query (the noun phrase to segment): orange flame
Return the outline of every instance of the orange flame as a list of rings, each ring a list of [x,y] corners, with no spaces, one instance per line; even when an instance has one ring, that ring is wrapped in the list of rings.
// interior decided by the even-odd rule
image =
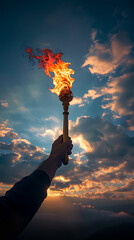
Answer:
[[[41,56],[35,56],[33,51],[32,48],[28,48],[25,52],[29,53],[29,57],[34,58],[39,60],[39,68],[44,68],[46,75],[47,75],[52,78],[53,78],[53,84],[55,85],[54,89],[49,89],[52,93],[56,93],[58,96],[63,89],[70,90],[71,87],[74,80],[75,79],[70,76],[72,74],[74,74],[74,70],[68,68],[68,66],[72,63],[66,63],[61,60],[62,53],[55,54],[50,50],[46,48],[43,50],[39,50],[41,54]],[[50,72],[52,72],[54,73],[54,77],[51,76]]]

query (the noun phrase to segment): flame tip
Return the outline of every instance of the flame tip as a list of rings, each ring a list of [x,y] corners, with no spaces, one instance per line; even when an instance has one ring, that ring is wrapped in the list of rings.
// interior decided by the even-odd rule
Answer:
[[[70,76],[72,74],[74,74],[74,70],[67,67],[72,64],[68,62],[64,62],[61,60],[61,56],[64,54],[62,52],[53,54],[52,50],[45,48],[42,50],[38,49],[38,53],[39,52],[43,54],[40,56],[36,56],[33,51],[32,48],[28,48],[27,47],[26,52],[29,53],[29,57],[36,58],[38,61],[39,59],[39,68],[41,68],[43,67],[46,74],[47,75],[52,78],[53,78],[53,83],[55,85],[54,89],[49,89],[52,93],[56,93],[59,97],[60,92],[64,89],[70,89],[72,86],[72,84],[75,79]],[[50,76],[50,72],[52,72],[54,73],[54,77]]]

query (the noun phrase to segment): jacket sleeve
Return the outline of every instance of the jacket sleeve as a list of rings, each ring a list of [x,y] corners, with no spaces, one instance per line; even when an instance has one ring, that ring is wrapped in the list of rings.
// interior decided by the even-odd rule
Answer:
[[[25,227],[28,224],[39,208],[44,199],[46,198],[47,194],[47,190],[50,185],[50,179],[48,175],[42,171],[40,170],[36,170],[30,175],[24,178],[13,186],[10,190],[6,192],[5,196],[1,197],[0,200],[0,228],[1,232],[5,235],[2,236],[8,237],[5,239],[11,239],[19,234]]]

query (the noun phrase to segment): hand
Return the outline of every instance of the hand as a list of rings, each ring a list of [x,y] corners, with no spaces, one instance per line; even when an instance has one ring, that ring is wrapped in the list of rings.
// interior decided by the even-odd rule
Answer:
[[[39,167],[38,169],[43,171],[48,174],[48,175],[50,178],[51,181],[54,177],[56,170],[62,165],[63,159],[64,161],[66,150],[68,155],[69,155],[73,152],[72,151],[73,146],[71,138],[69,136],[67,141],[63,143],[63,134],[56,139],[52,145],[52,147],[50,155]]]
[[[67,152],[67,154],[70,155],[72,154],[72,150],[73,146],[72,141],[70,137],[69,136],[67,141],[63,143],[63,135],[61,135],[53,142],[51,151],[50,156],[51,157],[55,159],[57,162],[58,160],[59,165],[58,163],[59,167],[62,165],[63,159],[64,161],[66,150]]]

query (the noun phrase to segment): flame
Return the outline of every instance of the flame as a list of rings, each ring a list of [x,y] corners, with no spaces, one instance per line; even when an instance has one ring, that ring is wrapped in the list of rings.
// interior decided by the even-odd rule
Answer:
[[[74,80],[75,79],[70,76],[72,74],[74,74],[74,70],[68,68],[68,66],[72,63],[67,63],[62,61],[61,59],[62,53],[55,54],[50,50],[46,48],[43,50],[39,50],[39,54],[40,52],[41,56],[36,56],[33,51],[32,48],[30,48],[26,49],[26,52],[29,53],[29,57],[32,58],[39,60],[39,68],[44,68],[46,75],[47,75],[52,78],[53,78],[53,84],[55,85],[54,89],[49,89],[52,93],[56,93],[58,96],[63,89],[70,90],[71,87]],[[50,72],[52,72],[54,73],[54,77],[51,76]]]

